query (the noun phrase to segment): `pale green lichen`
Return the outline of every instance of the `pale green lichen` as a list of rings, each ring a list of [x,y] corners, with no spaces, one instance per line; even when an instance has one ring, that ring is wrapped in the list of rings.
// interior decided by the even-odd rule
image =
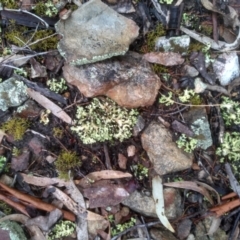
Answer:
[[[118,140],[122,141],[132,136],[132,129],[136,122],[137,121],[138,111],[134,109],[129,110],[123,107],[119,107],[116,103],[109,99],[98,98],[94,98],[90,104],[85,107],[79,106],[77,110],[76,117],[75,126],[71,127],[71,130],[77,133],[77,134],[84,144],[89,144],[97,142],[102,142],[107,141]]]
[[[173,0],[160,0],[158,1],[162,4],[172,4]]]
[[[190,137],[188,137],[184,134],[182,134],[176,142],[176,143],[178,147],[183,149],[186,152],[191,153],[197,146],[198,140]]]
[[[46,83],[50,90],[55,92],[58,93],[63,93],[66,89],[67,91],[67,87],[65,79],[63,78],[58,79],[58,80],[54,78],[50,79],[49,79]]]
[[[0,228],[4,230],[8,230],[9,232],[9,236],[11,240],[27,240],[26,236],[25,235],[23,230],[19,224],[15,222],[6,220],[7,221],[0,222]]]
[[[76,224],[70,221],[61,221],[57,224],[56,224],[52,231],[50,233],[47,239],[50,240],[58,239],[61,238],[66,237],[72,234],[76,229]]]
[[[240,124],[240,103],[232,100],[227,97],[222,97],[223,101],[220,106],[221,111],[222,115],[223,118],[226,125],[227,126],[229,126],[233,124]]]

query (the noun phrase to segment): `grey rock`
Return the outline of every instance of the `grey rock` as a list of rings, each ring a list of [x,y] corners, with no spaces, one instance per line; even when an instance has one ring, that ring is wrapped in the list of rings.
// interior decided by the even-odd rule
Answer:
[[[60,53],[70,64],[79,65],[100,61],[109,58],[113,56],[122,55],[126,53],[130,44],[137,38],[139,29],[135,22],[119,14],[110,8],[105,4],[99,0],[90,0],[72,13],[71,17],[64,21],[59,21],[56,25],[56,31],[63,36],[58,45],[58,49]]]
[[[208,232],[210,228],[212,221],[212,217],[208,217],[204,219],[202,220],[204,221],[200,221],[196,226],[195,231],[195,239],[198,240],[227,240],[228,238],[228,237],[224,231],[219,228],[218,229],[212,236],[207,235]]]
[[[17,79],[13,77],[11,78],[10,78],[1,83],[0,84],[0,110],[5,111],[10,107],[16,107],[20,105],[29,98],[26,91],[27,87],[23,82],[17,80]]]
[[[220,55],[219,56],[214,62],[213,65],[213,70],[219,80],[221,85],[224,86],[229,84],[234,78],[239,77],[240,73],[238,57],[239,56],[235,53],[237,52],[227,52],[229,53],[224,53]]]
[[[192,108],[191,110],[184,114],[184,118],[185,120],[188,124],[195,135],[194,138],[198,139],[197,146],[205,150],[213,144],[211,134],[210,128],[206,112],[206,110],[202,108]]]
[[[191,167],[192,161],[193,156],[191,154],[187,154],[177,147],[176,143],[172,141],[172,137],[171,134],[167,128],[160,124],[155,122],[152,122],[143,133],[141,137],[142,146],[147,153],[151,162],[153,163],[153,167],[156,172],[160,175],[177,171],[184,170]]]
[[[199,73],[197,69],[189,65],[185,65],[183,69],[183,74],[191,77],[195,77],[199,75]]]
[[[110,98],[116,102],[121,106],[131,108],[149,106],[153,104],[158,93],[161,83],[159,78],[152,70],[149,64],[143,58],[141,54],[130,52],[123,56],[115,57],[111,59],[105,60],[97,63],[80,66],[74,66],[67,64],[63,67],[63,75],[67,82],[76,86],[82,94],[83,94],[87,97],[92,97],[104,95]]]
[[[153,240],[178,240],[171,232],[165,229],[159,228],[152,228],[150,231],[150,236],[151,236]]]
[[[153,217],[157,217],[157,215],[155,209],[155,203],[152,197],[144,195],[137,191],[133,191],[128,198],[124,199],[121,203],[127,206],[133,210],[146,216]],[[181,197],[179,192],[177,189],[169,188],[165,188],[163,191],[165,206],[165,213],[166,217],[170,219],[174,219],[181,215],[183,210],[181,207]]]
[[[155,45],[155,49],[158,51],[171,52],[183,53],[182,54],[186,53],[190,44],[190,37],[187,35],[183,35],[181,36],[168,38],[164,37],[166,36],[157,38]]]

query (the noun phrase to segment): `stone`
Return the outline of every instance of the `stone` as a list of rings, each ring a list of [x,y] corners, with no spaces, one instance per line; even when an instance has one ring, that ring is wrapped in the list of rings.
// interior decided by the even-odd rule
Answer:
[[[237,52],[226,52],[218,56],[218,58],[214,61],[213,66],[213,70],[221,85],[224,86],[228,85],[231,81],[235,78],[239,77],[240,73],[238,57],[239,56],[235,53]]]
[[[150,231],[150,233],[151,239],[156,240],[178,240],[171,232],[165,229],[161,228],[160,229],[158,228],[152,228]]]
[[[130,194],[130,196],[125,199],[121,202],[122,204],[127,206],[134,211],[135,211],[146,216],[153,217],[157,217],[157,215],[155,209],[155,203],[152,197],[144,195],[138,191],[134,191],[134,192]],[[165,206],[165,213],[166,217],[170,219],[174,219],[180,216],[181,215],[183,210],[181,206],[181,198],[180,194],[178,190],[173,188],[165,188],[163,191]]]
[[[207,115],[206,110],[203,108],[191,108],[190,111],[186,112],[183,116],[186,122],[190,127],[194,134],[194,137],[192,138],[196,138],[198,141],[196,146],[205,150],[209,147],[212,146],[213,143],[211,135],[211,132]]]
[[[20,81],[13,77],[11,77],[0,84],[0,110],[4,111],[8,110],[9,107],[15,107],[19,106],[25,101],[28,99],[28,95],[26,91],[27,87],[24,83]]]
[[[186,75],[191,77],[195,77],[199,75],[199,73],[197,69],[189,65],[185,65],[183,68],[183,75]]]
[[[134,21],[123,16],[114,11],[100,0],[90,0],[72,13],[70,17],[64,21],[60,20],[56,25],[56,29],[57,33],[61,34],[62,38],[59,43],[58,48],[60,53],[67,61],[69,63],[73,65],[80,65],[99,61],[119,55],[124,55],[128,50],[129,46],[138,36],[139,28]]]
[[[210,240],[208,239],[215,240],[227,240],[228,238],[225,231],[224,231],[220,228],[211,236],[207,235],[208,232],[211,226],[213,219],[214,218],[210,216],[205,218],[196,225],[195,232],[195,240]]]
[[[190,37],[187,35],[183,35],[181,36],[166,38],[165,36],[157,38],[155,45],[155,48],[157,51],[172,52],[180,53],[185,54],[188,50],[188,48],[190,44]]]
[[[192,163],[193,155],[191,154],[187,154],[177,147],[176,143],[172,141],[172,137],[170,131],[161,124],[156,122],[152,122],[145,130],[142,134],[141,137],[142,146],[147,153],[150,160],[153,164],[153,168],[159,175],[163,175],[169,173],[184,170],[191,167]]]
[[[67,64],[63,67],[63,75],[67,82],[76,86],[85,97],[92,97],[104,95],[110,98],[121,106],[129,108],[134,108],[147,106],[151,106],[154,102],[161,84],[159,77],[153,72],[149,64],[144,60],[142,55],[134,52],[130,52],[123,56],[116,57],[96,63],[80,66],[74,66]]]

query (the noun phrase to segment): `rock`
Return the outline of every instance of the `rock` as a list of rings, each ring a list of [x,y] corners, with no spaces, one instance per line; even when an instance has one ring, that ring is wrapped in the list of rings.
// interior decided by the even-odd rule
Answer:
[[[11,77],[0,84],[0,110],[5,111],[10,107],[15,107],[20,105],[29,98],[26,91],[27,87],[23,82],[19,81],[13,77]]]
[[[125,199],[121,202],[122,204],[127,206],[133,210],[146,216],[153,217],[157,217],[157,215],[155,209],[155,203],[152,197],[147,196],[137,191],[132,192],[130,196]],[[166,217],[170,219],[174,219],[181,215],[183,210],[181,206],[181,197],[179,192],[177,189],[169,188],[165,188],[163,191],[164,198],[165,204],[165,213]]]
[[[162,229],[156,228],[152,228],[150,231],[150,236],[151,236],[153,240],[177,240],[177,239],[171,232],[161,228]]]
[[[149,64],[143,60],[142,55],[132,52],[130,52],[124,56],[118,57],[92,64],[77,67],[66,64],[63,68],[63,75],[67,82],[76,86],[79,90],[82,93],[87,97],[93,97],[101,95],[107,96],[116,102],[121,106],[131,108],[149,106],[153,104],[158,93],[158,91],[161,85],[159,77],[153,72]]]
[[[215,240],[227,240],[228,238],[228,237],[224,231],[219,228],[218,229],[211,237],[208,235],[207,234],[210,228],[212,221],[213,218],[212,217],[208,217],[204,219],[197,224],[195,230],[195,239],[198,240],[210,240],[208,239]]]
[[[156,51],[172,52],[182,53],[183,54],[187,52],[190,44],[190,37],[187,35],[182,35],[182,36],[167,38],[164,36],[165,37],[160,37],[156,40],[155,47]]]
[[[183,75],[186,75],[191,77],[195,77],[199,75],[199,74],[198,70],[193,67],[189,65],[185,65],[183,68]]]
[[[239,66],[238,55],[235,53],[237,52],[227,52],[220,55],[219,56],[214,62],[213,65],[213,70],[219,80],[220,84],[223,86],[228,85],[234,78],[239,77],[240,73]]]
[[[36,102],[30,99],[28,100],[21,106],[17,108],[17,115],[21,117],[21,118],[25,118],[36,117],[40,115],[40,111],[42,110],[37,104]]]
[[[127,51],[130,44],[137,38],[139,29],[135,22],[119,14],[110,8],[105,4],[99,0],[91,0],[84,4],[70,15],[72,16],[64,21],[59,21],[56,25],[56,31],[64,37],[59,41],[58,49],[61,55],[66,59],[68,63],[75,65],[80,65],[99,61],[119,55],[124,55]]]
[[[192,163],[192,158],[193,158],[191,154],[187,154],[177,147],[176,143],[172,141],[172,137],[171,134],[167,128],[160,124],[153,121],[145,130],[142,135],[141,138],[142,145],[144,149],[147,153],[151,162],[153,163],[154,170],[160,175],[177,171],[184,170],[191,167]]]
[[[193,132],[195,136],[193,137],[196,138],[198,140],[197,145],[197,147],[199,147],[205,150],[213,144],[212,138],[211,136],[211,132],[206,111],[204,108],[192,108],[192,109],[184,114],[184,118],[185,120],[188,124]]]

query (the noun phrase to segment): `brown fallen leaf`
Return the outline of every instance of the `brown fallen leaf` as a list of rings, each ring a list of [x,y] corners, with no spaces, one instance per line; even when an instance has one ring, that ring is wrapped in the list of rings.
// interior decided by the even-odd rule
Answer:
[[[83,196],[89,199],[89,208],[93,208],[102,207],[104,208],[110,206],[114,206],[118,204],[124,200],[125,198],[129,196],[129,193],[123,187],[113,184],[106,184],[105,186],[93,187],[88,188],[83,190]]]
[[[181,64],[185,61],[184,60],[181,56],[180,54],[171,52],[152,52],[144,54],[144,59],[149,62],[159,64],[166,66],[173,66]]]
[[[120,171],[110,170],[102,170],[104,171],[93,172],[87,175],[78,182],[76,183],[79,185],[83,188],[90,186],[92,181],[93,182],[98,181],[104,179],[113,179],[126,178],[130,178],[133,176],[129,173],[125,173]]]
[[[69,124],[72,124],[72,120],[69,115],[58,106],[47,98],[39,93],[29,88],[27,88],[27,91],[28,95],[41,105],[46,109],[50,110],[51,112],[52,113],[57,117]]]
[[[200,193],[205,196],[212,205],[214,204],[213,200],[207,189],[203,187],[198,185],[196,182],[186,181],[182,181],[180,182],[174,182],[168,183],[164,183],[164,186],[173,187],[179,188],[188,189],[199,192]]]

